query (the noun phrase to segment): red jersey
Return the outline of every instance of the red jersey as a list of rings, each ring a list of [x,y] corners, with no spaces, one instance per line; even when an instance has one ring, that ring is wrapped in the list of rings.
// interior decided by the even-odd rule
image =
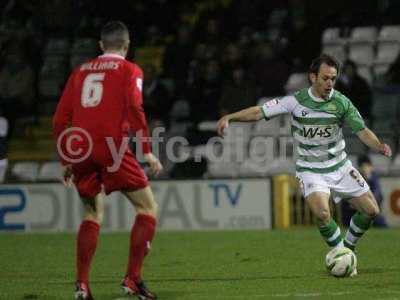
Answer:
[[[139,66],[126,60],[122,56],[114,54],[104,54],[78,67],[70,76],[58,105],[53,121],[54,136],[57,140],[61,133],[70,126],[82,128],[89,133],[95,144],[104,142],[106,137],[111,137],[118,142],[131,131],[136,132],[142,130],[142,137],[148,137],[148,129],[145,115],[142,106],[142,96],[143,72]],[[150,152],[150,143],[147,138],[141,145],[144,153]]]

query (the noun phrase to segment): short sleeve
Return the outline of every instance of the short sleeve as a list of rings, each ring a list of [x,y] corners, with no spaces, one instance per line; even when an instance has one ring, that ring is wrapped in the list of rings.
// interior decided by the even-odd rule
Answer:
[[[291,113],[293,110],[297,102],[294,96],[284,96],[286,97],[279,98],[275,98],[264,103],[261,107],[261,109],[263,113],[265,119],[268,120],[278,115],[283,114]]]
[[[352,129],[353,133],[356,133],[366,127],[363,119],[356,107],[349,101],[349,106],[347,110],[344,115],[344,123],[350,127]]]

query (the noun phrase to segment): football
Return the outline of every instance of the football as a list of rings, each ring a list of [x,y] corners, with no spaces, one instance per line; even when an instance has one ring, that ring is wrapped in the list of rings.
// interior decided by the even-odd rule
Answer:
[[[353,251],[345,247],[340,248],[335,248],[329,251],[326,256],[325,261],[326,266],[331,275],[338,277],[347,277],[351,275],[356,275],[351,273],[356,269],[357,265],[357,260],[356,256]]]

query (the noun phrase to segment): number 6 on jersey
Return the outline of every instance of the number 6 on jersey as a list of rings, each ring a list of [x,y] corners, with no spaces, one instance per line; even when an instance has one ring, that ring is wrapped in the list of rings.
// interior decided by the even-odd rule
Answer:
[[[94,107],[98,105],[101,101],[103,93],[103,86],[102,81],[104,80],[105,74],[106,73],[93,73],[87,75],[83,83],[81,98],[81,103],[83,107]]]

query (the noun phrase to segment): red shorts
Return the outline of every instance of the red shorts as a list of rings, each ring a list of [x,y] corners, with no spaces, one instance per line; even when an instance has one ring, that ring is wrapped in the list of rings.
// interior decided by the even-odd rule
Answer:
[[[126,151],[119,167],[115,172],[111,172],[107,169],[113,165],[113,161],[108,149],[104,149],[103,147],[94,147],[93,152],[87,159],[82,162],[73,165],[72,169],[74,177],[74,182],[81,197],[93,197],[102,191],[103,186],[106,194],[110,193],[117,190],[126,190],[133,191],[144,188],[148,185],[148,178],[134,156],[131,151]]]

